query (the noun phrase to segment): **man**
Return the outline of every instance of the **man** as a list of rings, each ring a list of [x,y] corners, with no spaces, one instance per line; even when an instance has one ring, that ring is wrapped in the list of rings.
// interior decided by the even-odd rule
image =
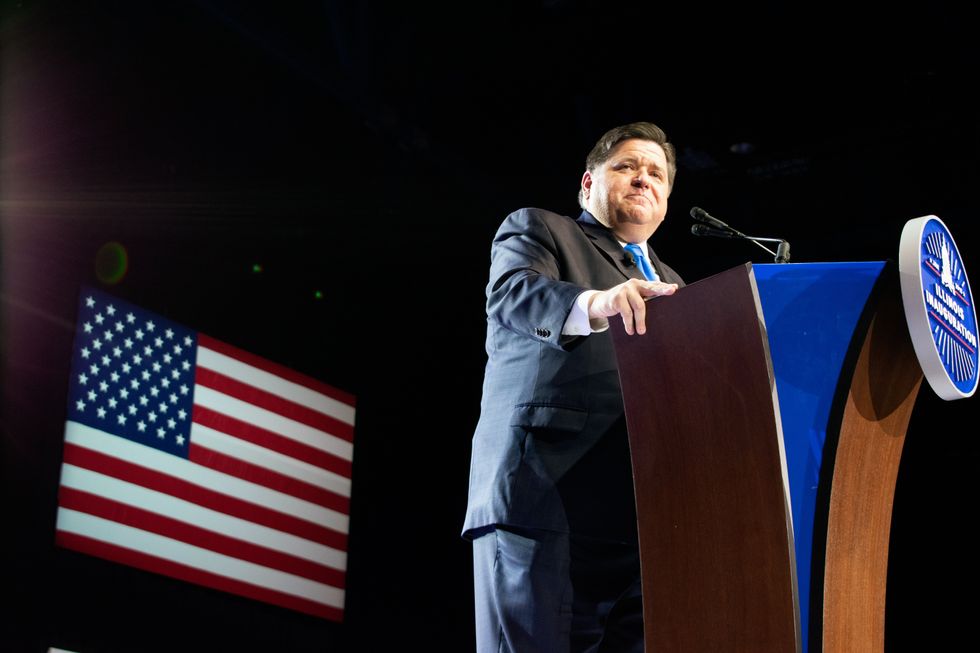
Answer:
[[[632,123],[607,131],[589,154],[578,200],[584,210],[577,220],[539,209],[522,209],[505,218],[492,243],[488,303],[487,363],[480,419],[473,440],[468,507],[463,534],[473,542],[478,651],[643,651],[635,504],[623,405],[610,328],[622,328],[629,334],[645,334],[646,300],[673,293],[684,281],[658,259],[646,243],[663,220],[676,169],[675,151],[662,130],[652,123]],[[646,259],[623,248],[637,244]],[[642,272],[648,262],[650,278]]]

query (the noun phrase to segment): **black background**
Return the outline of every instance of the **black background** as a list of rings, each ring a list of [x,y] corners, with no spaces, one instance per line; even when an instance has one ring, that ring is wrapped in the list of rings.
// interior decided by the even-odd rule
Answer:
[[[977,262],[978,113],[973,99],[978,57],[971,22],[940,3],[857,15],[851,3],[679,8],[566,0],[465,5],[386,2],[109,2],[13,2],[3,6],[0,94],[3,528],[3,650],[43,651],[50,645],[79,651],[238,650],[315,651],[472,650],[471,549],[459,536],[465,505],[470,437],[478,415],[483,362],[484,296],[490,238],[505,214],[522,206],[538,206],[573,215],[585,156],[602,131],[632,120],[651,120],[663,126],[679,150],[679,171],[667,220],[653,239],[660,255],[690,282],[747,261],[770,263],[772,257],[746,243],[698,239],[689,234],[688,209],[697,205],[748,233],[786,238],[796,262],[892,259],[903,226],[911,218],[934,213],[951,228],[968,269]],[[153,311],[352,393],[358,401],[345,624],[336,624],[55,548],[53,536],[75,302],[82,283],[94,284]],[[976,496],[976,399],[943,403],[924,385],[905,446],[892,523],[886,630],[888,651],[912,650],[920,637],[952,648],[969,633],[976,565],[966,532]],[[98,281],[95,254],[109,241],[121,242],[130,257],[127,275],[115,285]]]

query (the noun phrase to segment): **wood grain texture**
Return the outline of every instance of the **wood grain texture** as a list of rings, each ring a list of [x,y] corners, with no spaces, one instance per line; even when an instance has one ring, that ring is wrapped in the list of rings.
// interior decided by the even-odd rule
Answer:
[[[893,270],[884,272],[876,309],[857,360],[842,418],[832,477],[824,570],[823,623],[823,649],[825,653],[881,653],[884,649],[885,606],[888,550],[894,490],[907,428],[923,376],[909,337],[898,287],[897,275]]]
[[[634,472],[642,566],[646,647],[650,652],[750,651],[791,652],[800,650],[792,541],[788,501],[784,491],[768,344],[750,264],[720,274],[648,303],[646,336],[626,336],[620,328],[612,327],[624,394]]]

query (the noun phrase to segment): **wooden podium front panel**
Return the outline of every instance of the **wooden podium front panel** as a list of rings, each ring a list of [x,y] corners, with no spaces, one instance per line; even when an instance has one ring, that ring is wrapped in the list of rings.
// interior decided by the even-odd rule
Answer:
[[[765,328],[750,264],[730,270],[648,303],[646,336],[627,336],[618,322],[611,325],[623,389],[633,465],[641,554],[646,645],[648,651],[800,651],[792,543],[793,539],[776,398]]]

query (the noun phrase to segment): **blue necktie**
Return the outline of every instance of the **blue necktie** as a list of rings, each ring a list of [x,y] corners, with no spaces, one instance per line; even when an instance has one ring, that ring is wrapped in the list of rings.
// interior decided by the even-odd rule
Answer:
[[[625,244],[625,249],[632,254],[634,260],[640,268],[647,280],[659,281],[659,277],[653,269],[643,252],[642,248],[637,244]]]

